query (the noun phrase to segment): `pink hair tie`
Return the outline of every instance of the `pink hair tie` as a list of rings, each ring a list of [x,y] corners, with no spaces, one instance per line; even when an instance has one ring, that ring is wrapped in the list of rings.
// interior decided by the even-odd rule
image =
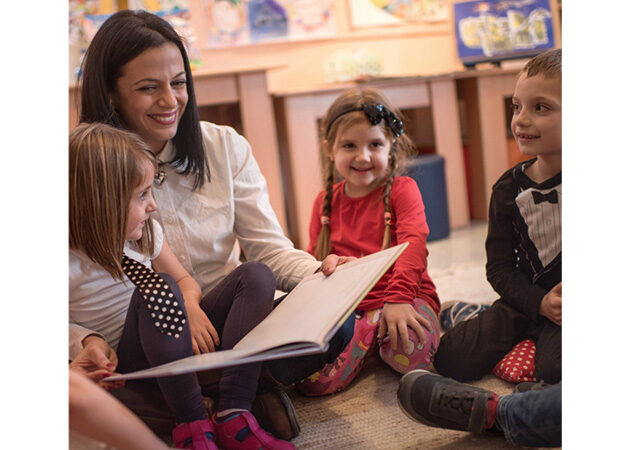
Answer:
[[[321,216],[320,220],[322,225],[327,224],[329,224],[330,220],[331,219],[327,216]]]
[[[387,212],[385,212],[384,215],[385,224],[387,225],[391,225],[391,213]]]

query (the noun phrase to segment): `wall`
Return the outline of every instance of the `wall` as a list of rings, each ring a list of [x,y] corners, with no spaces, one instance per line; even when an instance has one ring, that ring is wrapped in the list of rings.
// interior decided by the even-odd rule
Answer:
[[[221,49],[204,49],[206,34],[206,22],[203,0],[189,0],[193,19],[193,24],[196,31],[204,68],[214,70],[222,69],[229,70],[245,68],[249,66],[277,65],[282,67],[269,72],[268,79],[269,88],[272,93],[308,90],[324,83],[323,61],[338,50],[352,50],[365,48],[380,58],[384,76],[403,75],[429,75],[459,70],[463,68],[458,59],[450,20],[440,23],[382,27],[365,29],[351,29],[348,4],[346,0],[333,0],[336,13],[338,36],[334,39],[261,44]]]

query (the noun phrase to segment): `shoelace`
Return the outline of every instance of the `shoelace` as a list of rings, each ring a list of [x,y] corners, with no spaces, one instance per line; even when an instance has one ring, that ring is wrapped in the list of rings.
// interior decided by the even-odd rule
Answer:
[[[471,394],[463,394],[463,392],[443,390],[440,394],[438,400],[438,405],[443,408],[466,414],[470,414],[475,396]]]

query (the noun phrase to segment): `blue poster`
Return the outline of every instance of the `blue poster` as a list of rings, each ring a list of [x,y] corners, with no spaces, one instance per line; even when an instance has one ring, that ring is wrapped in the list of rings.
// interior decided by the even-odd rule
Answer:
[[[552,19],[549,0],[489,0],[485,1],[471,1],[454,4],[454,16],[455,30],[459,58],[466,64],[491,61],[498,61],[506,59],[529,57],[555,47]]]
[[[284,8],[273,0],[250,0],[247,4],[248,14],[248,18],[250,29],[250,37],[253,42],[260,41],[286,38],[288,35],[288,21],[287,14]]]

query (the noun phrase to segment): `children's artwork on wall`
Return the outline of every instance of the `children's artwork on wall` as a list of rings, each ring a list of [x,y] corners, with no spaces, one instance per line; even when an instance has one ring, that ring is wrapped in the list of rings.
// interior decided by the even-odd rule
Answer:
[[[69,37],[70,83],[76,82],[81,75],[80,70],[82,58],[92,39],[100,27],[112,14],[118,10],[118,3],[114,0],[69,0]],[[179,35],[183,37],[185,42],[192,69],[201,66],[201,60],[194,29],[191,22],[191,15],[188,4],[188,0],[128,0],[127,8],[134,10],[145,10],[161,17],[170,23]]]
[[[459,59],[466,65],[473,65],[480,62],[497,61],[508,59],[530,57],[555,46],[552,17],[549,0],[487,0],[454,3],[454,19]]]
[[[244,44],[249,43],[249,28],[246,24],[246,12],[244,0],[206,0],[205,5],[206,16],[208,21],[208,47],[217,47]]]
[[[444,21],[448,19],[448,4],[446,0],[348,0],[351,18],[351,23],[354,28],[410,24],[425,22],[429,22]]]
[[[92,38],[100,26],[117,8],[116,0],[69,0],[69,79],[70,83],[76,83],[81,74],[80,69],[83,56]]]
[[[332,0],[205,0],[205,9],[208,22],[208,37],[207,42],[208,48],[212,48],[270,42],[326,38],[336,36],[336,31],[332,6]]]
[[[335,21],[331,19],[332,13],[331,0],[282,0],[281,3],[285,5],[289,19],[289,24],[292,39],[303,39],[324,38],[334,36],[336,33]]]
[[[449,6],[445,0],[423,0],[421,3],[422,19],[423,21],[432,22],[445,21],[449,19]]]
[[[112,0],[105,2],[102,0],[69,0],[69,41],[71,45],[87,46],[91,39],[102,22],[116,10],[116,6]]]
[[[288,19],[286,10],[274,0],[249,0],[247,4],[247,14],[250,31],[250,37],[252,42],[258,42],[268,40],[286,39],[288,36]]]
[[[196,36],[192,22],[192,17],[189,6],[188,0],[128,0],[128,8],[146,10],[164,19],[170,23],[176,32],[184,39],[192,70],[202,65],[201,58]]]

